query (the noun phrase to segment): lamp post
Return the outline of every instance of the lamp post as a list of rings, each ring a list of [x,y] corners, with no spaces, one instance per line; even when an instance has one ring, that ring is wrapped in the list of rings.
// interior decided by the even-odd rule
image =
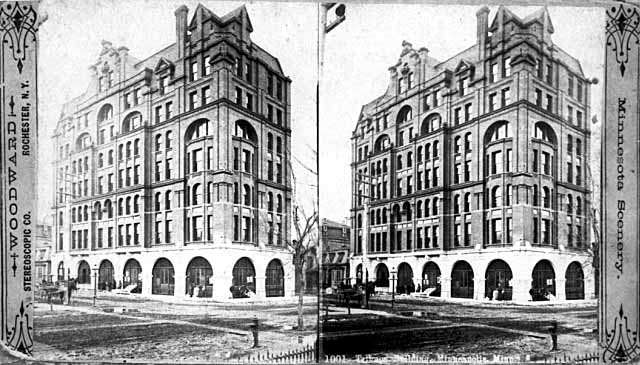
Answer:
[[[391,307],[392,311],[394,310],[395,294],[395,284],[396,276],[395,278],[396,272],[395,267],[392,267],[391,275],[392,287],[392,296]]]
[[[93,300],[93,304],[94,308],[96,306],[97,288],[97,280],[98,268],[97,264],[95,264],[93,265],[94,277],[94,289]]]

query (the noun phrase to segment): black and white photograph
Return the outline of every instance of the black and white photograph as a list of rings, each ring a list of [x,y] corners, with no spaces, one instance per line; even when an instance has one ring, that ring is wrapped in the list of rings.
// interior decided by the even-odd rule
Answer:
[[[325,34],[320,97],[320,214],[350,231],[348,249],[340,248],[334,240],[323,253],[348,257],[326,269],[320,318],[323,354],[329,360],[512,362],[567,360],[597,360],[597,223],[594,218],[599,212],[599,152],[604,64],[604,11],[600,8],[489,5],[347,4],[346,20]]]
[[[40,27],[40,125],[39,212],[33,357],[44,360],[181,361],[245,361],[277,359],[290,354],[306,359],[315,358],[317,263],[311,260],[317,241],[315,90],[316,86],[316,8],[314,4],[171,1],[53,1],[40,4],[49,19]]]
[[[34,0],[0,2],[0,364],[41,364],[484,363],[609,363],[638,361],[640,354],[640,223],[638,219],[640,142],[640,2],[617,0],[480,1],[472,0],[393,0],[326,2],[314,0]]]

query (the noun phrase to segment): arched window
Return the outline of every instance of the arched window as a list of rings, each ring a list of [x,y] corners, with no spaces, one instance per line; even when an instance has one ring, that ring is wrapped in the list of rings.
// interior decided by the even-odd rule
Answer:
[[[134,197],[133,206],[133,212],[135,213],[139,213],[140,209],[140,197],[139,195],[135,195]]]
[[[535,183],[533,186],[533,204],[534,206],[538,206],[539,205],[538,188],[538,187]]]
[[[412,217],[412,213],[410,204],[407,202],[406,201],[403,205],[403,210],[405,218],[405,221],[411,221]]]
[[[131,156],[131,152],[132,142],[130,141],[129,140],[126,144],[126,158],[130,158]]]
[[[189,125],[185,134],[185,142],[188,142],[194,139],[197,139],[208,135],[212,133],[212,129],[211,122],[206,119],[199,119]],[[170,132],[167,132],[168,140],[170,140]]]
[[[155,195],[155,211],[159,211],[161,210],[161,206],[162,194],[161,192],[157,192]]]
[[[397,164],[396,168],[399,170],[403,168],[402,155],[398,155],[397,158]]]
[[[422,156],[423,148],[422,146],[418,146],[417,148],[416,155],[416,159],[417,163],[421,163],[422,161]]]
[[[548,187],[543,187],[543,198],[542,196],[543,202],[543,207],[546,208],[550,208],[550,191]]]
[[[203,203],[203,199],[202,184],[198,184],[193,185],[192,192],[192,200],[191,205],[196,205],[201,204]]]
[[[423,120],[420,130],[420,135],[424,135],[440,129],[441,125],[441,117],[438,113],[433,113],[429,115]]]
[[[385,224],[387,223],[387,210],[388,209],[384,208],[382,210],[382,223]]]
[[[209,181],[207,184],[207,204],[209,204],[213,202],[214,201],[214,197],[213,182]]]
[[[277,196],[277,213],[282,213],[283,209],[282,204],[282,197],[279,193]]]
[[[267,210],[270,212],[272,212],[274,207],[273,204],[273,194],[270,192],[268,192],[267,197]]]
[[[551,126],[544,122],[536,122],[534,130],[534,138],[550,143],[554,145],[556,144],[556,135]]]
[[[510,128],[509,127],[509,123],[505,121],[500,121],[491,125],[487,130],[485,137],[485,143],[489,143],[503,139],[512,137]]]
[[[375,141],[374,146],[374,152],[376,153],[382,151],[383,151],[389,148],[391,144],[389,136],[385,134],[383,134]]]
[[[107,217],[109,218],[113,218],[113,209],[112,205],[111,200],[106,200],[105,202],[105,206],[107,213]]]
[[[439,198],[435,197],[433,199],[433,210],[432,208],[433,215],[437,215],[438,213],[438,199]]]
[[[235,204],[239,204],[239,198],[238,183],[234,182],[233,193],[233,203]]]
[[[571,194],[568,194],[567,197],[567,210],[566,208],[567,213],[572,213],[573,211],[573,198]]]
[[[465,153],[467,153],[471,152],[472,148],[472,135],[470,132],[465,135]]]
[[[281,137],[276,137],[276,153],[281,154],[282,152],[282,141]]]
[[[439,156],[439,141],[437,140],[433,142],[433,157],[435,158]]]
[[[101,208],[101,204],[100,202],[96,202],[94,205],[94,211],[93,218],[96,220],[100,220],[102,219],[102,215],[103,213]]]
[[[406,122],[412,119],[412,109],[409,105],[404,105],[400,110],[398,114],[396,122],[397,124],[401,124]]]
[[[581,140],[577,138],[576,141],[576,155],[580,156],[582,153],[582,144]]]
[[[464,196],[464,211],[466,212],[470,212],[471,198],[471,193],[466,193]]]
[[[458,193],[454,198],[454,214],[459,214],[460,212],[460,196]]]
[[[76,143],[76,150],[78,150],[78,151],[83,149],[88,148],[91,146],[91,138],[89,134],[90,133],[83,133],[77,138]]]
[[[139,156],[140,152],[140,139],[135,139],[134,144],[134,153],[133,151],[134,156]]]
[[[142,116],[140,112],[133,112],[128,115],[125,118],[122,125],[122,129],[123,133],[125,133],[134,130],[138,128],[142,125]]]
[[[424,211],[424,215],[425,217],[429,217],[431,213],[430,202],[430,201],[431,200],[427,199],[425,201]]]
[[[99,111],[97,120],[99,121],[97,122],[102,122],[111,119],[113,116],[113,107],[109,104],[104,104]]]
[[[124,215],[124,199],[122,198],[121,197],[118,201],[118,214],[119,216]]]
[[[416,204],[416,218],[422,218],[422,201],[420,200],[418,200]]]
[[[457,154],[462,152],[461,149],[462,148],[461,141],[461,136],[456,136],[454,139],[454,153],[456,153]]]
[[[155,137],[155,151],[160,151],[162,147],[162,134],[157,134]]]
[[[244,184],[246,185],[243,185],[243,204],[247,206],[251,206],[251,189],[249,185],[248,184]]]
[[[114,163],[114,150],[109,150],[108,153],[108,164],[111,165]]]
[[[244,120],[237,120],[235,127],[234,136],[256,143],[258,142],[256,131],[250,123]]]
[[[491,199],[491,207],[498,207],[502,205],[502,191],[500,186],[495,186],[492,188]]]
[[[132,200],[130,196],[129,195],[126,199],[126,213],[127,215],[131,214],[131,206]]]
[[[360,214],[358,214],[357,219],[357,229],[362,228],[362,215]]]
[[[431,146],[428,142],[425,146],[425,160],[428,161],[431,159]]]
[[[99,168],[103,167],[104,163],[104,155],[103,153],[99,153],[98,158],[98,168]]]
[[[168,131],[166,132],[165,141],[165,148],[168,149],[172,148],[172,131]]]

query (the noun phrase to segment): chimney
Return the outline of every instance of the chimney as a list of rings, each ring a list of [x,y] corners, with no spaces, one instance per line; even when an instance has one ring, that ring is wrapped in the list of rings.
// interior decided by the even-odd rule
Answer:
[[[476,14],[477,18],[477,41],[479,52],[479,59],[482,60],[485,58],[485,54],[487,38],[488,34],[488,20],[489,8],[486,6],[484,6],[478,10]]]
[[[176,42],[178,50],[178,58],[181,59],[184,57],[186,40],[187,29],[187,25],[188,7],[182,4],[175,12],[176,20]]]

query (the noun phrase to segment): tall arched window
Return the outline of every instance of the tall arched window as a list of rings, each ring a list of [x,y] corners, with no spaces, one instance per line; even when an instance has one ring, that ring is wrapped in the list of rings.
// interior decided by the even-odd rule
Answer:
[[[107,217],[109,218],[113,218],[113,209],[112,205],[111,200],[106,200],[105,202],[105,206],[107,213]]]
[[[576,197],[576,214],[578,215],[582,215],[582,201],[580,197]]]
[[[572,213],[573,211],[573,198],[571,194],[568,194],[567,197],[567,213]]]
[[[199,119],[189,125],[185,134],[185,142],[188,142],[194,139],[200,138],[208,135],[212,133],[212,129],[211,122],[206,119]],[[170,146],[171,135],[169,130],[167,133],[167,140]]]
[[[495,186],[492,188],[491,197],[491,207],[498,207],[502,205],[502,190],[500,186]]]
[[[124,215],[124,199],[122,198],[121,197],[118,201],[118,214],[119,216]]]
[[[131,196],[128,196],[126,199],[126,213],[127,215],[131,214],[131,206],[132,200]]]
[[[470,212],[471,198],[471,193],[466,193],[464,196],[464,211],[466,212]]]
[[[172,131],[168,131],[166,132],[165,141],[165,148],[168,149],[172,148]]]
[[[273,137],[272,133],[268,133],[267,136],[267,151],[269,152],[273,152]]]
[[[538,189],[538,185],[534,184],[533,187],[533,204],[534,206],[538,206],[539,204]]]
[[[544,122],[536,122],[534,130],[534,138],[550,143],[554,145],[556,144],[556,135],[551,126]]]
[[[282,197],[279,193],[277,196],[277,213],[282,213],[283,211],[282,201]]]
[[[437,215],[438,213],[438,199],[439,198],[435,197],[433,199],[433,207],[432,212],[433,210],[433,215]]]
[[[133,212],[135,213],[139,213],[140,209],[140,197],[139,195],[135,195],[134,197],[133,206]]]
[[[169,190],[165,192],[165,208],[166,210],[170,210],[171,208],[172,192]]]
[[[243,204],[247,206],[251,206],[251,189],[249,185],[248,184],[244,184],[246,185],[243,185]]]
[[[543,207],[546,208],[550,208],[550,192],[549,188],[545,186],[542,191],[543,191],[543,197],[542,195],[543,203]]]
[[[191,205],[196,205],[201,204],[203,203],[203,199],[202,184],[198,183],[192,187],[192,200]]]
[[[155,151],[160,151],[162,148],[162,134],[157,134],[155,137]]]
[[[422,201],[420,200],[418,200],[416,204],[416,218],[422,218]]]
[[[440,129],[441,125],[441,116],[437,113],[433,113],[429,115],[423,120],[420,130],[420,135],[424,135]]]
[[[258,141],[256,132],[252,125],[248,122],[244,120],[237,120],[235,127],[234,136],[237,137],[248,140],[255,143]]]
[[[273,207],[274,209],[273,202],[273,194],[270,192],[268,192],[267,197],[267,209],[269,212],[273,212]]]
[[[485,137],[485,143],[489,143],[503,139],[512,137],[510,128],[509,127],[509,123],[505,121],[500,121],[491,125],[487,130]]]
[[[162,194],[161,192],[157,192],[155,195],[155,202],[154,200],[155,206],[155,211],[160,211],[161,209]]]
[[[385,150],[390,147],[391,144],[389,136],[385,134],[383,134],[375,141],[374,146],[374,152],[376,153]]]
[[[100,202],[96,202],[94,205],[94,213],[93,215],[95,220],[100,220],[103,218],[102,213],[103,215],[101,204]]]
[[[424,211],[424,215],[425,217],[429,217],[431,213],[430,202],[430,200],[428,199],[425,200]]]
[[[459,214],[460,212],[460,195],[458,194],[457,193],[454,197],[453,205],[454,207],[454,214]]]

